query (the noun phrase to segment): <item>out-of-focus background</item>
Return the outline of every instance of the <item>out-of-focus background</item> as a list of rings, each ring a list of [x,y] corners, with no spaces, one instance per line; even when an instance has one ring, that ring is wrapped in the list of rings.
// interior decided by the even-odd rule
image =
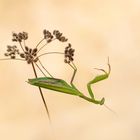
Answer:
[[[37,0],[0,0],[0,58],[2,58],[8,44],[12,45],[11,38],[11,32],[27,31],[30,35],[27,44],[33,48],[41,38],[43,29],[47,29],[51,31],[58,28],[67,37],[75,50],[75,63],[78,69],[78,72],[74,81],[76,86],[84,93],[88,95],[86,87],[86,83],[100,73],[94,69],[95,67],[107,69],[107,57],[109,56],[112,69],[109,79],[98,83],[93,88],[96,98],[106,97],[106,104],[116,112],[117,116],[108,110],[103,106],[95,105],[76,97],[47,90],[43,90],[44,94],[46,100],[51,114],[52,124],[50,125],[39,93],[37,88],[30,85],[26,82],[28,78],[34,77],[31,66],[19,61],[0,61],[0,139],[3,140],[85,140],[139,140],[140,138],[140,60],[140,0],[69,0]],[[63,63],[63,56],[59,55],[42,57],[42,62],[53,75],[58,78],[63,78],[69,82],[72,74],[71,68],[67,65]],[[63,51],[66,44],[55,42],[48,46],[47,51]]]

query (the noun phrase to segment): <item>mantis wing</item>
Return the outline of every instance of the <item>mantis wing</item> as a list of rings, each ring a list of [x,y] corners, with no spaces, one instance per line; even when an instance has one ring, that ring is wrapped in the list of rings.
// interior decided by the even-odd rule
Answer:
[[[41,78],[28,79],[28,83],[32,85],[47,89],[48,89],[60,92],[69,94],[73,95],[77,95],[78,96],[80,94],[75,88],[71,87],[68,83],[63,80],[54,78],[46,77],[39,77]]]

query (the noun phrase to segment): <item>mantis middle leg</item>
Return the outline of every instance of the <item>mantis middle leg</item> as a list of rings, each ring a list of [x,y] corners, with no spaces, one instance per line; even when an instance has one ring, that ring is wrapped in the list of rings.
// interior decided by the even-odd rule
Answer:
[[[76,87],[73,83],[73,81],[75,77],[77,70],[77,68],[74,63],[70,64],[69,62],[69,64],[73,69],[74,71],[70,82],[71,86],[77,90],[77,92],[78,90],[80,94],[81,93]]]

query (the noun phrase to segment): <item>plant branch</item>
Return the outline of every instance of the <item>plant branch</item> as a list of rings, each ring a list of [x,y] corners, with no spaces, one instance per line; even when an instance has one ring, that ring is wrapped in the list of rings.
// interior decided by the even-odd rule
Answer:
[[[43,65],[40,60],[39,58],[38,60],[43,69],[53,78],[53,77],[50,73]]]
[[[40,41],[39,42],[36,46],[35,48],[37,48],[45,39],[44,38]]]
[[[39,90],[44,104],[48,117],[50,122],[51,122],[49,111],[45,100],[43,94],[42,90],[39,86]],[[33,63],[32,64],[33,70],[36,78],[37,78],[37,74]]]
[[[65,54],[61,52],[47,52],[49,53],[44,53],[38,56],[38,58],[44,55],[51,54]]]
[[[13,59],[9,58],[1,58],[0,61],[3,60],[15,60],[26,61],[23,59],[17,58]]]

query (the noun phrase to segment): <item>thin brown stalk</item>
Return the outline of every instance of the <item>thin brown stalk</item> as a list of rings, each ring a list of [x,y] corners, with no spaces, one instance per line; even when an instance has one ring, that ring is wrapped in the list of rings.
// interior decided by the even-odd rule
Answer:
[[[48,42],[42,46],[38,51],[39,53],[48,43]],[[51,40],[51,42],[57,39],[55,38]]]
[[[21,49],[22,47],[23,52],[25,52],[25,51],[21,43],[22,42],[19,42]]]
[[[45,55],[50,54],[65,54],[61,52],[47,52],[49,53],[44,53],[38,56],[38,58]]]
[[[38,60],[43,69],[53,78],[53,77],[50,73],[43,65],[40,60]]]
[[[48,77],[46,75],[36,63],[35,64],[45,77]]]
[[[15,60],[26,61],[23,59],[17,58],[13,59],[9,58],[2,58],[1,60],[0,58],[0,62],[2,60]]]
[[[35,48],[37,48],[44,40],[44,38],[40,41],[39,42],[36,46]]]
[[[49,43],[45,43],[38,51],[37,53],[38,53]]]
[[[47,113],[49,120],[51,123],[50,115],[46,102],[43,95],[42,89],[39,87],[39,89],[41,96],[42,99]],[[37,77],[37,75],[35,67],[33,63],[32,62],[32,66],[36,79]]]

